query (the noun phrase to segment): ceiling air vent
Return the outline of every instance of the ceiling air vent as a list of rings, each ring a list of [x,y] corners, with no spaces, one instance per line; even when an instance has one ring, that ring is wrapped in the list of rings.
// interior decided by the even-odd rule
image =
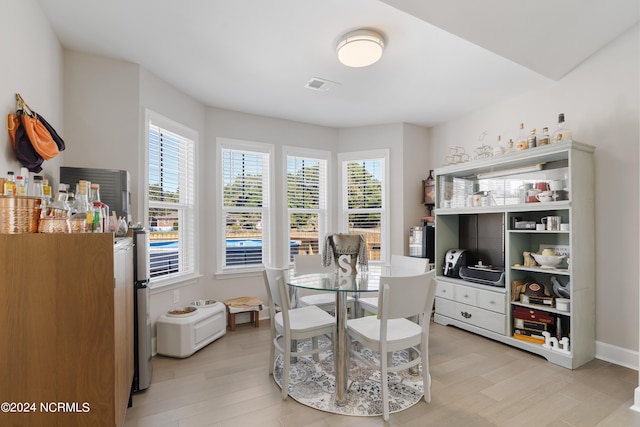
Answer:
[[[340,83],[335,82],[317,77],[313,77],[305,86],[307,88],[318,91],[327,91],[339,85]]]

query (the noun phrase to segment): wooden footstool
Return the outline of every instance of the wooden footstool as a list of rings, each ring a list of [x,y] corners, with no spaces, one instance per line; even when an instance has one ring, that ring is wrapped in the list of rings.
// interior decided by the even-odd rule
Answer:
[[[235,331],[236,327],[236,320],[235,318],[236,314],[241,313],[249,312],[251,317],[251,322],[254,323],[256,328],[259,327],[259,313],[263,308],[263,304],[261,300],[256,297],[241,297],[225,300],[224,303],[226,307],[228,322],[231,331]]]

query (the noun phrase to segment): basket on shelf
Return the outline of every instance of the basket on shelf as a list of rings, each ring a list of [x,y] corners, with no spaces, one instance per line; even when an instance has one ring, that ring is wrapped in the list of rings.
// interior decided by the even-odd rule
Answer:
[[[38,228],[41,209],[41,198],[22,196],[0,196],[0,233],[5,234],[34,233],[38,233]]]

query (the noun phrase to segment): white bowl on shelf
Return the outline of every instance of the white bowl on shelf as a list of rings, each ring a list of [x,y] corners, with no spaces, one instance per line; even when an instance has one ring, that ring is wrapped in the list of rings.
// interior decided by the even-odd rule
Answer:
[[[561,263],[565,256],[555,255],[544,255],[536,253],[531,253],[537,263],[543,268],[554,268]]]

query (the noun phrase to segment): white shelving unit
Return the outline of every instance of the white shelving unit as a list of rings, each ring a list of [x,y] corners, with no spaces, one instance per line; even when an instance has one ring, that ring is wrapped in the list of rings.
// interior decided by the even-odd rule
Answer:
[[[593,146],[572,142],[529,149],[510,154],[448,166],[436,170],[436,261],[438,287],[436,299],[435,322],[445,325],[452,325],[542,356],[551,362],[573,370],[595,357],[595,312],[594,289],[595,266],[594,249],[594,179]],[[482,261],[505,269],[505,287],[500,287],[474,283],[443,275],[443,265],[446,252],[453,248],[468,249]],[[566,335],[569,339],[569,352],[562,346],[552,347],[514,338],[514,307],[525,307],[552,318],[563,327],[548,332],[560,339]],[[517,299],[511,284],[514,280],[530,279],[545,286],[553,296],[551,281],[552,275],[565,286],[569,282],[570,304],[569,311],[558,310],[553,306],[538,304],[524,304]],[[523,251],[538,252],[541,244],[568,253],[569,262],[552,269],[524,266]],[[530,184],[562,180],[565,185],[558,201],[522,203],[522,189]],[[569,223],[569,230],[514,229],[515,220],[540,222],[545,216],[562,216],[562,223]],[[487,199],[479,204],[471,201],[481,190]]]

